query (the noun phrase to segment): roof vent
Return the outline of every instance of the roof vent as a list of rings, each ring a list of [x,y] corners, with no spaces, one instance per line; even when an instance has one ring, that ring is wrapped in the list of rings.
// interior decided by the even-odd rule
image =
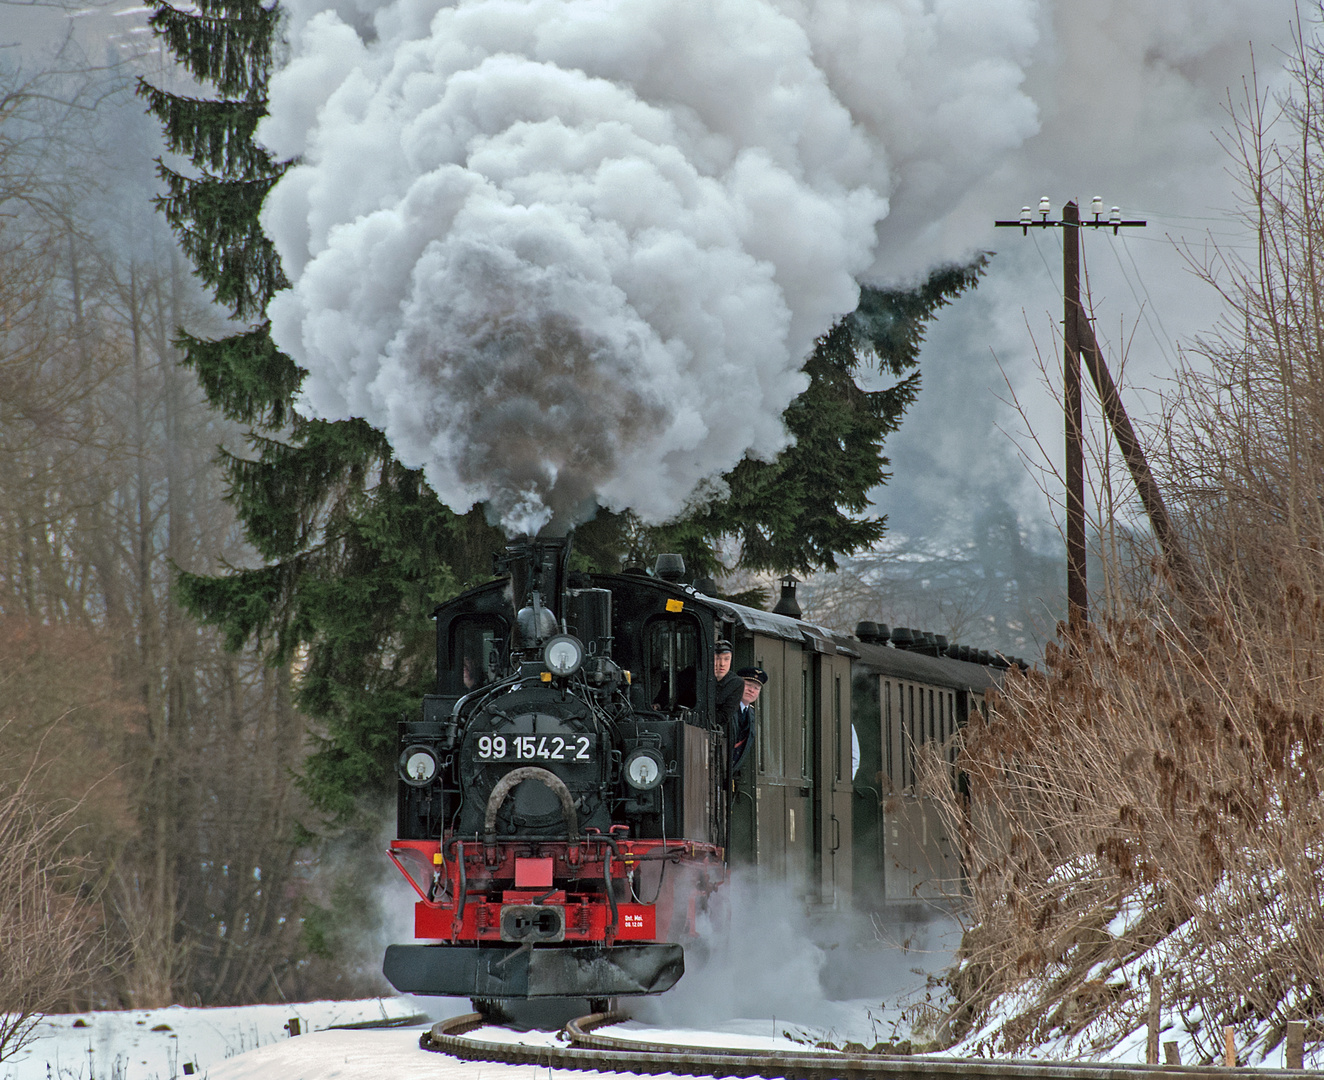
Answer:
[[[654,575],[661,580],[674,583],[681,581],[685,574],[685,565],[683,557],[679,554],[671,553],[664,553],[657,556],[654,568]]]
[[[802,610],[796,598],[796,589],[797,579],[792,576],[788,575],[781,579],[781,595],[772,613],[798,619],[802,616]]]
[[[879,637],[879,627],[877,623],[870,621],[862,621],[856,624],[855,635],[857,639],[864,643],[871,644],[876,644]]]
[[[911,629],[906,627],[896,627],[890,635],[892,644],[899,649],[908,650],[913,648],[915,638]]]
[[[693,587],[696,592],[706,596],[717,597],[717,586],[715,580],[709,576],[701,576],[693,581]]]

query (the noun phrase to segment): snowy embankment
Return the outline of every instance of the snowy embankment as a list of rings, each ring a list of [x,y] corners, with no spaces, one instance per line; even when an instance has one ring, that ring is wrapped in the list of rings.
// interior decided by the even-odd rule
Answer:
[[[1173,1043],[1179,1063],[1223,1065],[1224,1026],[1203,1008],[1196,970],[1202,944],[1194,917],[1155,939],[1145,926],[1154,922],[1157,912],[1135,895],[1121,902],[1092,949],[1071,950],[1064,959],[997,998],[969,1033],[943,1053],[963,1057],[995,1057],[1011,1032],[1036,1044],[1024,1056],[1037,1059],[1076,1060],[1144,1064],[1147,1054],[1149,1006],[1157,975],[1159,1041],[1165,1061]],[[1247,1018],[1232,1028],[1239,1066],[1270,1069],[1286,1068],[1285,1031],[1266,1021]],[[1306,1041],[1303,1067],[1314,1070],[1324,1065],[1324,1044]],[[1261,961],[1253,952],[1267,944],[1261,939],[1245,943],[1247,964]],[[1310,1003],[1303,1002],[1296,1016],[1310,1019]],[[1272,890],[1266,890],[1260,906],[1272,907]],[[1098,959],[1086,968],[1079,959],[1091,953]],[[1282,935],[1291,935],[1290,920],[1277,927]]]

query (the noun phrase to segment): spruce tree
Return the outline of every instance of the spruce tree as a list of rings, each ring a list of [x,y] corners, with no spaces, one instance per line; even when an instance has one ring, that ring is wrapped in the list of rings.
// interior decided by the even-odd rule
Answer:
[[[180,574],[180,593],[193,614],[222,628],[233,648],[257,641],[275,662],[298,659],[300,706],[320,724],[320,744],[303,765],[302,784],[315,806],[336,820],[351,821],[365,796],[387,793],[392,785],[396,716],[413,709],[432,678],[430,608],[491,573],[491,555],[505,540],[477,511],[459,516],[441,505],[418,471],[400,465],[381,433],[361,421],[327,422],[302,419],[291,406],[304,372],[274,346],[264,314],[268,300],[288,283],[257,217],[264,197],[287,167],[253,142],[253,131],[264,114],[279,20],[278,7],[255,0],[202,0],[188,12],[157,0],[152,24],[180,63],[215,95],[194,98],[141,82],[140,91],[163,126],[169,149],[192,165],[189,173],[158,165],[167,190],[158,202],[203,281],[245,329],[216,341],[180,334],[179,345],[214,407],[248,428],[248,453],[224,455],[232,502],[262,565],[210,575]],[[864,290],[859,308],[822,338],[807,365],[811,385],[783,416],[796,442],[773,462],[742,461],[725,477],[731,494],[668,526],[646,529],[628,514],[600,514],[576,538],[581,559],[609,570],[644,549],[680,550],[698,572],[713,569],[712,545],[720,536],[738,535],[746,568],[806,573],[875,542],[886,524],[866,514],[869,492],[888,477],[882,444],[918,391],[918,350],[925,325],[940,305],[976,282],[983,261],[938,272],[917,290]],[[872,363],[899,380],[889,390],[863,391],[856,378]]]
[[[721,537],[738,539],[743,569],[781,573],[837,569],[836,557],[867,549],[883,536],[886,518],[867,515],[870,493],[891,478],[882,446],[920,390],[919,354],[925,328],[938,309],[975,284],[984,271],[986,255],[965,264],[945,267],[931,273],[921,286],[904,289],[862,288],[859,307],[820,338],[805,367],[811,385],[784,411],[783,421],[796,442],[770,463],[746,458],[724,477],[731,496],[705,506],[678,523],[651,530],[636,530],[636,561],[660,550],[679,551],[693,570],[709,574],[715,569],[714,546]],[[886,389],[867,391],[858,385],[870,366],[898,381]]]
[[[360,795],[385,789],[395,742],[394,717],[413,706],[432,678],[428,614],[436,603],[490,572],[490,553],[502,540],[477,513],[459,517],[440,505],[417,471],[399,465],[380,433],[359,421],[329,423],[301,418],[291,405],[304,373],[272,343],[264,313],[271,296],[287,284],[272,245],[257,222],[262,200],[286,167],[253,142],[253,131],[266,112],[266,92],[279,16],[277,6],[253,0],[205,0],[188,12],[158,2],[151,23],[184,68],[217,96],[192,97],[140,82],[140,92],[162,124],[168,147],[192,165],[189,175],[159,163],[166,191],[157,201],[202,280],[245,330],[215,341],[180,333],[178,343],[214,407],[249,428],[247,455],[223,454],[234,507],[263,566],[230,569],[216,576],[180,574],[180,595],[193,614],[222,628],[232,648],[258,641],[275,663],[299,658],[299,705],[320,724],[319,745],[306,763],[301,782],[316,807],[342,822],[352,819]]]

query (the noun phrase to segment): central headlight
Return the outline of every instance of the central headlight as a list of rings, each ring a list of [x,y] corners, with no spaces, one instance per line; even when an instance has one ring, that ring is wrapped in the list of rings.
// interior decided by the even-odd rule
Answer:
[[[574,674],[581,667],[584,657],[584,647],[578,639],[570,635],[556,635],[546,643],[544,651],[544,663],[554,676],[567,677]]]

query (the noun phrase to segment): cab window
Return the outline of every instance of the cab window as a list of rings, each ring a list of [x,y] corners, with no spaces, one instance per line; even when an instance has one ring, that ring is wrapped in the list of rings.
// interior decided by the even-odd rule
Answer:
[[[651,707],[663,711],[672,711],[679,708],[694,709],[697,705],[699,634],[697,622],[690,616],[678,615],[655,618],[648,623],[645,632],[645,656],[647,667],[647,695]]]
[[[444,694],[463,695],[495,681],[499,676],[502,665],[502,653],[507,635],[505,621],[494,615],[457,616],[450,624],[444,664],[439,669],[439,691]]]

